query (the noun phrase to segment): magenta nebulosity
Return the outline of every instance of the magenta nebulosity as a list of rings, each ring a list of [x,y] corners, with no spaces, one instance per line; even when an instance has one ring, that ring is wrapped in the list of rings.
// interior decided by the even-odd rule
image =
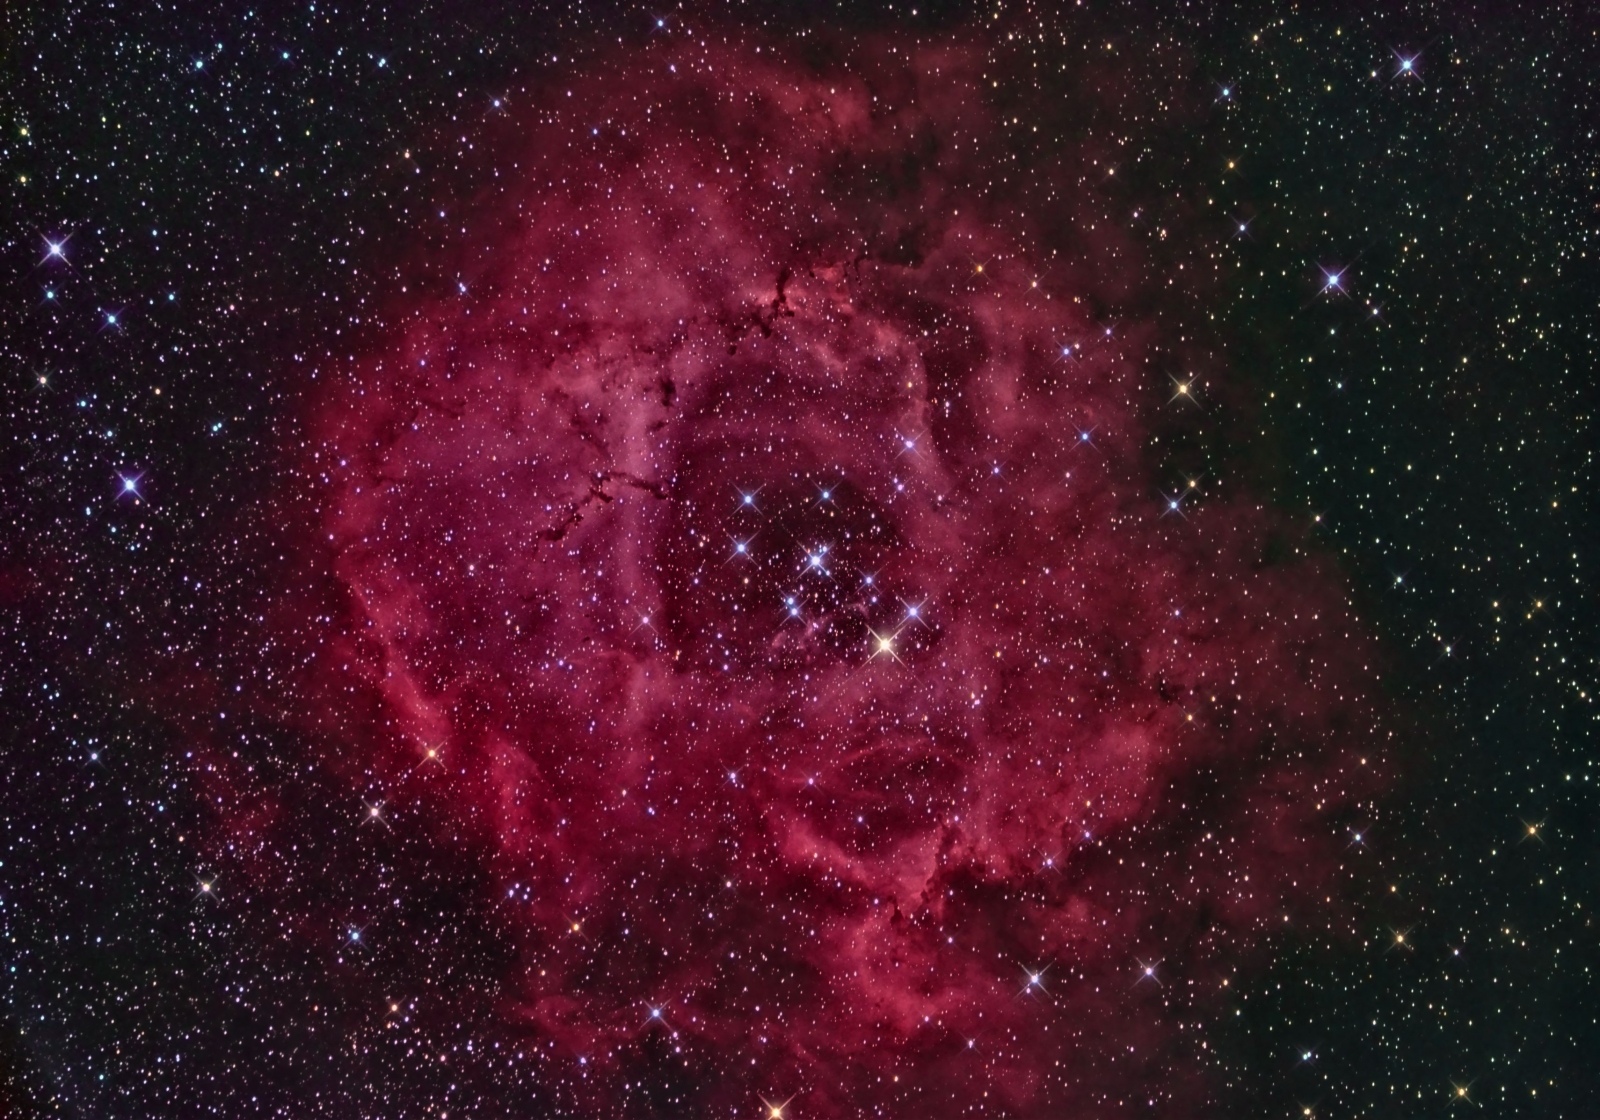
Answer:
[[[1223,1010],[1237,964],[1282,929],[1337,924],[1343,814],[1371,791],[1378,759],[1367,646],[1324,566],[1263,558],[1283,519],[1225,486],[1154,477],[1149,439],[1176,402],[1159,321],[1106,317],[1115,294],[1158,286],[1082,180],[1102,173],[1086,144],[1026,173],[1007,157],[1005,110],[986,102],[983,60],[960,46],[875,46],[849,58],[801,60],[745,43],[640,50],[550,87],[502,137],[494,188],[460,206],[427,266],[452,278],[396,310],[386,338],[318,398],[306,469],[329,483],[306,547],[336,587],[299,686],[303,722],[329,741],[331,762],[452,836],[466,820],[511,953],[495,999],[555,1079],[598,1108],[678,1069],[680,1098],[711,1110],[785,1105],[787,1116],[861,1115],[882,1106],[953,1117],[985,1103],[1024,1115],[1206,1093],[1205,1021]],[[1053,208],[1035,207],[1022,174],[1048,177]]]

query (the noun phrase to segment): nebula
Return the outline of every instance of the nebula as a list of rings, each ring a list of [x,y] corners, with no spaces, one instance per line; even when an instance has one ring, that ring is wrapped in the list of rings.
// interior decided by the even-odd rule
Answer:
[[[300,661],[295,716],[376,817],[406,808],[441,838],[459,836],[493,898],[506,960],[494,1010],[539,1058],[538,1074],[585,1112],[831,1117],[873,1113],[1097,1115],[1207,1098],[1212,1052],[1205,1025],[1228,1007],[1241,968],[1282,932],[1339,925],[1348,819],[1376,786],[1381,752],[1369,648],[1334,574],[1280,516],[1219,478],[1158,476],[1151,437],[1181,409],[1207,407],[1159,316],[1114,315],[1120,296],[1153,288],[1138,248],[1082,181],[1098,150],[1089,139],[1032,162],[1013,143],[1029,126],[986,98],[983,55],[958,44],[881,41],[832,54],[746,39],[626,48],[527,97],[494,136],[493,189],[418,219],[417,247],[378,342],[318,389],[297,473],[319,486],[320,518],[297,542],[333,590],[285,598],[273,625]]]

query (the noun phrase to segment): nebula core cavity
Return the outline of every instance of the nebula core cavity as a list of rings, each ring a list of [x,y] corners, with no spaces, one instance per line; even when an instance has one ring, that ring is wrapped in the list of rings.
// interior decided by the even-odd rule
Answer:
[[[1154,478],[1148,441],[1173,392],[1158,322],[1107,318],[1118,295],[1149,284],[1102,201],[1073,194],[1090,161],[1088,142],[1030,166],[1010,159],[1009,118],[986,101],[981,57],[956,46],[860,47],[852,57],[787,58],[770,46],[693,44],[634,51],[549,89],[501,137],[493,189],[443,219],[451,245],[418,254],[452,283],[404,305],[387,340],[317,401],[312,469],[331,481],[312,547],[336,576],[344,637],[318,646],[305,719],[336,742],[335,763],[386,785],[387,813],[413,802],[441,836],[470,830],[514,959],[500,988],[501,1013],[575,1102],[735,1114],[767,1101],[794,1116],[864,1115],[879,1107],[952,1117],[983,1101],[1025,1116],[1075,1104],[1097,1115],[1161,1093],[1204,1096],[1209,1054],[1203,1023],[1225,1005],[1238,962],[1277,930],[1336,925],[1344,819],[1369,788],[1374,729],[1366,653],[1336,581],[1313,560],[1268,561],[1282,519],[1211,479]],[[382,716],[349,717],[358,693]]]

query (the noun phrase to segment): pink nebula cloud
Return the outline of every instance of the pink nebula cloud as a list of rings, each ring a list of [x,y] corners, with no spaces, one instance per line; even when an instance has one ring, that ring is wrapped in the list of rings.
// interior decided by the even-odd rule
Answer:
[[[335,578],[332,603],[286,598],[278,628],[312,667],[295,686],[300,723],[325,737],[333,767],[419,813],[440,836],[469,832],[513,960],[494,998],[576,1103],[620,1108],[658,1082],[701,1116],[788,1103],[785,1116],[958,1115],[983,1104],[1023,1115],[1112,1113],[1150,1098],[1204,1099],[1210,1064],[1204,1024],[1226,1007],[1235,970],[1280,931],[1339,924],[1344,815],[1373,790],[1379,759],[1368,646],[1326,564],[1266,557],[1285,520],[1228,487],[1155,477],[1149,439],[1171,406],[1161,322],[1105,318],[1120,296],[1151,287],[1138,248],[1081,182],[1091,143],[1044,162],[1012,161],[1007,118],[985,99],[982,56],[961,47],[881,43],[844,58],[695,42],[622,54],[535,98],[496,139],[494,188],[419,235],[415,274],[450,277],[396,309],[387,339],[319,399],[304,471],[329,480],[321,522],[302,545]],[[294,614],[314,609],[339,621],[319,630]]]

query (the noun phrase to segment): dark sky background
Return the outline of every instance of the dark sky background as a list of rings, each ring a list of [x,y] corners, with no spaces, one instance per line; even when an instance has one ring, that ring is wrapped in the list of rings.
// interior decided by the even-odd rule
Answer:
[[[1140,255],[1125,283],[1095,280],[1100,320],[1152,330],[1207,366],[1199,415],[1160,407],[1145,427],[1149,474],[1193,469],[1278,511],[1282,547],[1331,557],[1378,649],[1390,785],[1349,823],[1345,933],[1285,932],[1251,954],[1225,998],[1185,1010],[1209,1041],[1199,1088],[1159,1099],[1160,1067],[1127,1072],[1127,1095],[1096,1097],[1084,1115],[1589,1117],[1596,1097],[1596,605],[1591,558],[1600,156],[1594,112],[1600,21],[1585,4],[1203,5],[741,5],[693,10],[625,5],[317,4],[13,6],[5,14],[1,123],[0,452],[0,1113],[21,1117],[691,1115],[720,1074],[715,1061],[634,1096],[567,1087],[564,1066],[497,1061],[530,1037],[496,1002],[523,949],[503,932],[496,867],[400,821],[371,844],[336,736],[309,736],[281,692],[228,699],[230,684],[255,678],[318,516],[296,487],[330,377],[392,347],[396,278],[411,269],[430,298],[454,283],[443,264],[456,226],[422,216],[489,196],[516,122],[597,59],[731,37],[802,55],[816,44],[961,40],[985,55],[994,74],[992,113],[1035,119],[1046,139],[1018,149],[1020,178],[1050,166],[1050,144],[1116,158],[1116,181],[1059,184],[1112,214]],[[397,883],[431,932],[406,949],[342,945],[366,904],[355,882]],[[279,807],[282,878],[228,866],[227,839],[254,795]],[[268,944],[286,914],[339,909],[325,936]],[[900,1102],[898,1114],[1045,1114],[983,1101]],[[234,719],[236,773],[221,777],[211,717]],[[800,1094],[784,1115],[856,1113]]]

